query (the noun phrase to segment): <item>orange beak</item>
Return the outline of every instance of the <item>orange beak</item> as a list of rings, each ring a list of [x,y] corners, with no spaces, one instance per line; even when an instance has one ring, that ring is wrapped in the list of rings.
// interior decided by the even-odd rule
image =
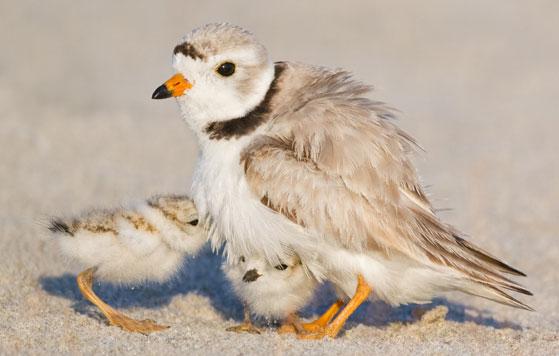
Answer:
[[[192,85],[182,74],[178,73],[173,76],[162,85],[157,88],[152,95],[152,99],[164,99],[172,97],[177,97],[183,95],[186,90],[192,88]]]

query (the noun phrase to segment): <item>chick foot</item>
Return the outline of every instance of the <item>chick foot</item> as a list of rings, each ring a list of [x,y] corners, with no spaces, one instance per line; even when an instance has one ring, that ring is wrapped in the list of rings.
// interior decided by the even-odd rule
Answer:
[[[244,322],[238,325],[226,328],[226,331],[240,333],[261,334],[261,330],[256,327],[252,322],[251,316],[248,307],[245,306],[244,311]]]
[[[105,314],[108,320],[110,325],[117,326],[126,331],[133,332],[137,332],[146,335],[150,333],[164,330],[169,328],[169,326],[157,324],[154,320],[149,319],[139,320],[128,317],[122,313],[116,312],[109,315]]]
[[[246,323],[242,322],[244,323],[235,326],[229,327],[225,330],[228,331],[239,333],[241,333],[261,334],[261,333],[260,329],[259,329],[251,323]]]

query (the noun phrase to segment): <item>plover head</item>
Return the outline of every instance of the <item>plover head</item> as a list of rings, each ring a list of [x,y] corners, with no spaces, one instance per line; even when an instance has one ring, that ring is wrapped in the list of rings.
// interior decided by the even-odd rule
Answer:
[[[232,264],[224,264],[223,268],[236,293],[254,314],[266,317],[283,318],[305,305],[313,295],[317,282],[315,278],[308,275],[299,257],[293,256],[286,260],[275,265],[270,265],[266,259],[255,256],[247,257],[241,256],[237,262]]]
[[[235,283],[246,287],[258,284],[260,289],[265,285],[270,285],[271,288],[276,288],[283,283],[291,284],[292,283],[300,283],[300,279],[306,279],[307,277],[304,269],[299,258],[294,256],[287,261],[278,263],[277,265],[270,265],[266,259],[253,256],[249,257],[241,256],[236,263],[224,266],[229,278]]]
[[[176,97],[185,118],[196,133],[207,131],[208,124],[242,117],[251,111],[263,100],[274,77],[274,67],[268,56],[267,51],[251,33],[239,27],[228,24],[208,24],[189,33],[173,50],[173,64],[176,74],[154,91],[152,98],[157,99]]]
[[[274,291],[284,291],[298,288],[302,285],[308,283],[309,277],[302,264],[300,259],[296,256],[292,256],[289,260],[281,262],[275,265],[270,265],[266,259],[257,257],[247,257],[241,256],[237,263],[223,266],[229,279],[235,284],[243,289],[250,288],[254,288],[259,290],[259,294],[263,295],[267,293],[274,294]]]
[[[257,281],[260,277],[265,276],[265,279],[270,279],[276,281],[288,278],[294,270],[300,268],[300,262],[296,262],[290,265],[282,263],[272,267],[271,265],[267,264],[264,259],[250,258],[248,260],[242,255],[239,260],[239,265],[240,271],[244,271],[242,278],[242,282],[249,283]],[[291,271],[287,270],[291,269]]]
[[[164,217],[168,220],[176,225],[185,233],[191,235],[197,235],[204,232],[203,228],[199,224],[199,220],[198,213],[193,201],[189,197],[182,195],[157,195],[147,199],[147,203],[150,207],[160,210]]]

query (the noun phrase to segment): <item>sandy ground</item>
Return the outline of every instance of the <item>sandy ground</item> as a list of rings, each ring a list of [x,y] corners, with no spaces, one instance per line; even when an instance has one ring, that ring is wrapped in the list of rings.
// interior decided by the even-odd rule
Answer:
[[[558,122],[559,4],[555,1],[423,1],[301,2],[297,1],[214,3],[134,1],[46,2],[1,0],[0,5],[0,257],[0,354],[109,354],[301,354],[559,354],[559,244],[557,240],[559,200]],[[440,214],[470,235],[472,240],[529,274],[522,282],[536,295],[525,299],[537,312],[520,311],[454,293],[420,309],[411,305],[393,309],[381,303],[366,303],[348,323],[345,333],[335,340],[307,342],[269,332],[259,336],[231,334],[223,330],[241,318],[240,308],[219,270],[220,257],[208,251],[185,263],[184,271],[169,283],[131,288],[102,284],[95,287],[106,300],[138,318],[151,318],[173,326],[167,331],[145,337],[106,326],[93,307],[81,298],[73,281],[79,267],[66,263],[46,239],[43,223],[50,215],[71,214],[93,206],[109,206],[163,192],[187,192],[197,147],[172,102],[150,101],[151,91],[171,74],[170,50],[181,35],[201,23],[226,20],[251,28],[268,46],[275,60],[289,59],[347,68],[378,88],[375,96],[402,110],[399,123],[420,141],[427,151],[416,160],[437,207],[453,209]],[[304,314],[307,318],[318,312],[332,296],[325,286]]]

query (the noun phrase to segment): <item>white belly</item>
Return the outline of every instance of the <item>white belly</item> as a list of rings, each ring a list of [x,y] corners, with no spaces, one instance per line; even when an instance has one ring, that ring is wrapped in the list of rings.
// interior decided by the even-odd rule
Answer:
[[[434,266],[428,266],[417,263],[404,256],[397,253],[392,254],[389,259],[384,255],[369,251],[360,253],[340,248],[332,247],[323,249],[320,262],[325,270],[326,278],[333,283],[341,295],[347,297],[353,296],[357,285],[357,275],[361,274],[373,291],[372,295],[392,305],[430,302],[433,297],[443,292],[453,289],[457,276],[452,270]]]

